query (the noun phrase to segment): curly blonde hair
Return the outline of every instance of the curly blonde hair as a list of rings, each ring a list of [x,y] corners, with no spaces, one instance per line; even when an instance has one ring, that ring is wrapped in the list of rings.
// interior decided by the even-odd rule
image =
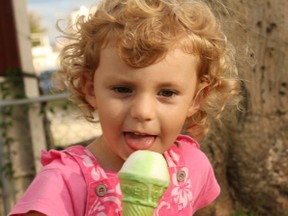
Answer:
[[[181,48],[184,52],[200,56],[200,65],[197,78],[202,82],[208,83],[207,87],[200,92],[200,96],[206,99],[197,113],[186,120],[185,130],[195,137],[200,137],[206,133],[211,119],[219,118],[226,105],[238,103],[240,87],[234,57],[234,49],[228,42],[219,22],[207,4],[197,0],[108,0],[100,3],[95,14],[91,14],[86,21],[83,16],[78,19],[76,32],[64,34],[72,42],[61,51],[61,67],[60,71],[68,82],[72,100],[81,108],[85,116],[89,121],[93,121],[93,109],[86,100],[80,80],[84,77],[92,80],[99,63],[100,54],[102,49],[108,46],[112,46],[116,48],[121,59],[129,66],[139,68],[148,66],[162,59],[172,48]]]

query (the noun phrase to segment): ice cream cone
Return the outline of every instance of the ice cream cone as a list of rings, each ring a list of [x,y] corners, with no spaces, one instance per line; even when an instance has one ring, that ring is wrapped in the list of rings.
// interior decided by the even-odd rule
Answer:
[[[119,173],[120,184],[122,192],[122,203],[123,205],[122,216],[148,216],[153,215],[155,208],[157,208],[158,202],[161,198],[165,192],[169,185],[169,174],[166,161],[163,156],[159,153],[154,152],[146,150],[139,150],[130,155],[130,156],[125,162]]]

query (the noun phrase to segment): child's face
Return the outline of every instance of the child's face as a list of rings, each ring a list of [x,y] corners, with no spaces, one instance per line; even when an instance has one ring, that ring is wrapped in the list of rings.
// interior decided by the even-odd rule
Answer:
[[[166,150],[173,144],[177,136],[181,130],[187,117],[192,115],[196,109],[194,98],[197,88],[197,66],[199,61],[198,57],[186,54],[179,49],[170,51],[164,59],[157,63],[144,68],[132,68],[128,66],[119,58],[114,49],[104,49],[101,53],[100,63],[94,77],[93,86],[88,94],[87,99],[90,103],[98,112],[103,132],[103,136],[99,138],[94,148],[99,148],[109,161],[112,155],[123,161],[134,151],[140,149],[147,149],[163,153]]]

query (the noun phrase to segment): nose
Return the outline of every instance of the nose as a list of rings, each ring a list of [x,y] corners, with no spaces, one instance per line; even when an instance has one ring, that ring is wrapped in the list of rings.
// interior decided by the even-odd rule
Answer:
[[[155,104],[155,99],[152,97],[154,96],[144,95],[140,95],[134,98],[130,108],[130,114],[133,119],[137,119],[139,121],[151,121],[155,116],[156,109]]]

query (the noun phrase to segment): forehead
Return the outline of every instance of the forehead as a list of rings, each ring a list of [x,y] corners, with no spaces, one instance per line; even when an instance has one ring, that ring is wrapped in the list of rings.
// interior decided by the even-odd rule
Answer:
[[[195,55],[190,53],[189,54],[183,51],[182,49],[178,48],[173,49],[167,52],[163,57],[159,57],[156,61],[147,66],[137,67],[139,66],[131,66],[126,62],[130,62],[125,58],[130,58],[126,56],[120,56],[122,55],[118,53],[116,48],[112,47],[108,47],[103,49],[102,49],[100,53],[100,65],[98,66],[115,67],[124,67],[137,69],[141,69],[154,66],[157,65],[161,67],[179,67],[179,69],[184,68],[190,67],[194,69],[195,67],[198,68],[200,61],[199,55]]]
[[[126,64],[120,57],[115,49],[103,49],[101,53],[100,62],[99,66],[96,71],[95,75],[95,79],[97,83],[105,82],[105,83],[114,81],[116,80],[131,83],[129,82],[141,83],[141,85],[149,85],[152,83],[157,84],[162,83],[177,83],[186,86],[191,84],[191,80],[197,81],[197,72],[199,61],[199,57],[190,54],[184,53],[181,49],[170,50],[164,58],[153,64],[149,65],[145,67],[139,68],[132,67]]]

